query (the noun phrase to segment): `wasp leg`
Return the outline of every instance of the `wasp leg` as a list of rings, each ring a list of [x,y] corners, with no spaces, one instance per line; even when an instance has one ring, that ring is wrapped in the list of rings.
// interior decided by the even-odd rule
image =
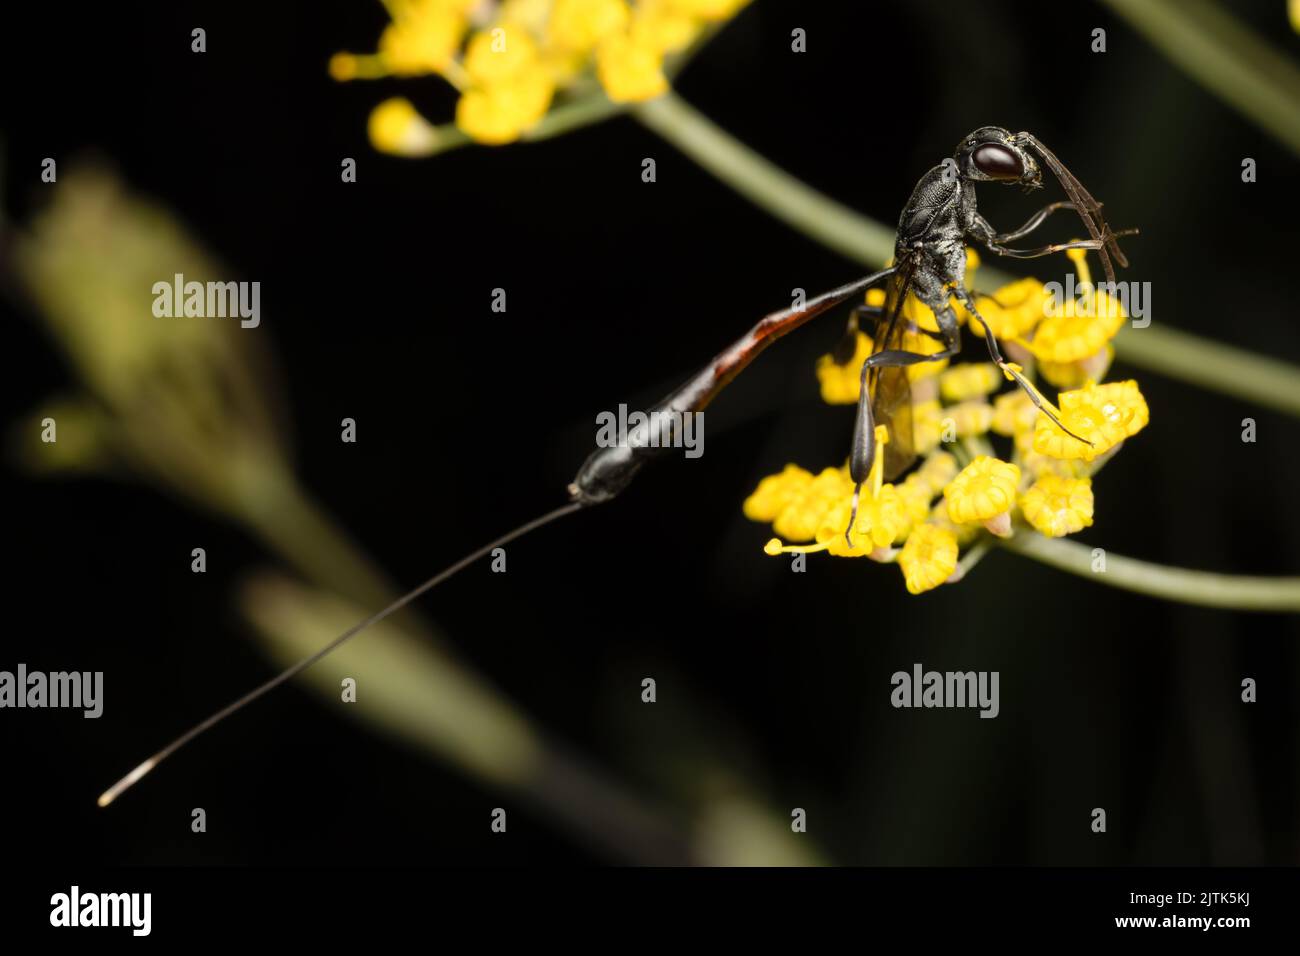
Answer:
[[[877,451],[874,420],[868,378],[873,369],[889,367],[905,367],[920,363],[941,361],[956,356],[960,350],[960,331],[953,308],[949,306],[935,312],[940,329],[938,334],[945,346],[937,353],[925,354],[905,350],[891,349],[874,353],[864,361],[860,374],[860,391],[849,463],[850,475],[855,484],[848,527],[844,530],[846,543],[852,548],[851,532],[856,521],[861,487],[870,475]]]
[[[861,304],[852,309],[848,317],[844,334],[831,352],[832,360],[838,365],[844,366],[850,362],[857,350],[857,337],[859,330],[859,316],[870,316],[873,320],[878,322],[883,313],[883,307]]]
[[[1060,201],[1051,203],[1038,211],[1018,229],[1004,233],[997,233],[988,221],[977,215],[976,228],[984,240],[1002,243],[1021,238],[1035,230],[1054,212],[1061,209],[1077,210],[1076,204],[1070,201]]]
[[[1053,411],[1044,404],[1038,392],[1018,370],[1006,363],[1001,353],[996,340],[987,322],[976,309],[972,298],[960,290],[954,290],[953,294],[980,323],[991,358],[1005,374],[1010,375],[1028,396],[1035,406],[1049,418],[1061,431],[1090,446],[1094,444],[1066,428]]]
[[[1137,229],[1128,229],[1105,235],[1100,239],[1074,240],[1069,242],[1053,244],[1033,249],[1015,249],[1003,245],[994,238],[985,240],[985,243],[990,250],[1001,255],[1018,258],[1034,258],[1072,249],[1084,249],[1097,250],[1105,248],[1112,240],[1118,237],[1137,234]]]
[[[852,358],[857,348],[857,335],[861,328],[860,318],[869,318],[875,327],[884,318],[884,306],[863,304],[854,307],[850,314],[844,335],[831,352],[833,361],[838,365],[846,365]],[[943,332],[910,324],[909,329],[941,342],[945,340]],[[992,296],[984,296],[992,300]]]
[[[974,298],[984,298],[991,301],[1000,308],[1004,309],[1007,307],[992,294],[978,291],[974,289],[970,289],[967,294]]]
[[[869,316],[877,325],[884,315],[884,306],[860,305],[854,308],[850,321],[855,332],[859,326],[857,321],[860,316]],[[945,337],[943,332],[922,327],[913,323],[908,323],[907,330],[925,335],[938,341],[945,341]],[[986,295],[987,298],[994,298],[990,295]]]

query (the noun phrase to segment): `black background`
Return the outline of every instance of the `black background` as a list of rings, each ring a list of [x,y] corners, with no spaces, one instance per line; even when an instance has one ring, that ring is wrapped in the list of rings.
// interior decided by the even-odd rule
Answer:
[[[742,768],[776,808],[807,807],[811,839],[833,862],[861,864],[1295,863],[1300,849],[1295,619],[1182,607],[1101,586],[996,552],[962,585],[912,599],[896,569],[823,558],[799,576],[760,552],[769,530],[744,521],[739,504],[760,477],[793,460],[817,469],[845,455],[851,412],[819,404],[811,365],[840,331],[833,318],[786,341],[737,382],[709,415],[704,458],[661,462],[617,502],[513,545],[507,576],[476,567],[422,603],[457,650],[560,739],[653,803],[672,804],[654,769],[688,754]],[[454,97],[437,79],[335,85],[324,70],[332,51],[370,49],[385,19],[378,3],[228,4],[51,7],[6,29],[5,188],[7,214],[19,223],[47,197],[38,175],[43,156],[107,158],[135,188],[170,205],[236,275],[263,282],[262,327],[281,363],[302,481],[397,581],[413,583],[499,532],[554,505],[590,446],[597,411],[651,401],[797,288],[820,291],[863,272],[756,209],[630,119],[619,119],[548,142],[406,161],[374,154],[364,137],[368,110],[386,95],[408,95],[436,121],[450,117]],[[19,477],[5,518],[10,608],[0,666],[106,671],[106,714],[95,722],[67,712],[4,711],[6,856],[80,863],[525,863],[605,860],[530,806],[513,807],[508,838],[493,837],[486,819],[502,797],[288,687],[194,745],[107,812],[93,798],[144,754],[270,673],[230,597],[235,584],[273,558],[233,527],[136,484]],[[988,123],[1036,132],[1105,203],[1113,224],[1141,226],[1126,277],[1152,282],[1155,321],[1300,362],[1294,315],[1295,158],[1193,82],[1100,6],[1083,3],[804,3],[757,0],[679,78],[679,93],[742,140],[825,193],[891,225],[917,178],[971,129]],[[1148,560],[1239,573],[1296,574],[1295,420],[1118,363],[1116,375],[1139,377],[1153,420],[1097,481],[1098,521],[1080,540]],[[1002,716],[890,709],[888,675],[913,664],[1001,671]],[[71,386],[73,377],[27,309],[5,305],[8,419]],[[985,188],[980,209],[1003,228],[1021,222],[1041,198]],[[1237,3],[1237,13],[1295,55],[1280,3]],[[208,547],[209,574],[188,573],[195,541]],[[643,675],[659,679],[659,704],[639,703]],[[1239,681],[1258,678],[1260,703],[1240,704]],[[356,417],[361,441],[340,444],[338,421]],[[358,158],[359,182],[339,183],[342,156]],[[1106,806],[1110,832],[1091,834],[1088,812]],[[207,808],[209,833],[190,833],[191,807]],[[1108,28],[1109,52],[1088,51],[1093,27]],[[488,310],[493,287],[509,290],[507,315]],[[208,53],[189,52],[191,27],[207,29]],[[808,53],[789,53],[793,27],[808,30]],[[1258,159],[1259,182],[1240,182],[1243,156]],[[1239,441],[1245,416],[1258,419],[1258,443]],[[657,159],[658,182],[640,181],[645,156]]]

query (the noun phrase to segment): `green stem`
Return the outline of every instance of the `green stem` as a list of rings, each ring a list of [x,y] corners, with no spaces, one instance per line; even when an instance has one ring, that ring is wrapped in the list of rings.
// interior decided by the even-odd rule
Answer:
[[[1300,71],[1292,62],[1219,6],[1200,0],[1102,0],[1167,57],[1206,88],[1300,154]],[[1283,29],[1283,12],[1281,3],[1276,3],[1279,29]]]
[[[949,580],[954,582],[963,580],[967,575],[984,557],[990,549],[992,544],[992,536],[986,534],[966,551],[958,563],[953,575]]]
[[[1094,549],[1078,542],[1047,537],[1019,527],[1012,538],[997,541],[1006,549],[1065,571],[1130,591],[1189,604],[1252,611],[1300,612],[1300,577],[1256,577],[1220,574],[1155,564],[1105,552],[1105,571],[1094,571]]]
[[[893,231],[807,186],[744,145],[671,92],[632,109],[637,119],[754,203],[811,238],[869,268],[878,268],[893,254]],[[1127,330],[1115,340],[1119,357],[1131,364],[1251,402],[1300,416],[1300,368],[1169,328],[1153,326]],[[982,264],[980,277],[994,287],[1010,282],[1010,277]]]

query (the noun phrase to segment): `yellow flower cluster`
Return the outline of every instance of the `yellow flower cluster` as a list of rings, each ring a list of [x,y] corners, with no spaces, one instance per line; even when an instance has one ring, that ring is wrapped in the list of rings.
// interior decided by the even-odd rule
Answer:
[[[460,92],[454,119],[459,130],[477,142],[496,145],[511,142],[526,134],[546,115],[557,97],[584,92],[593,75],[613,103],[634,103],[652,99],[668,90],[664,60],[687,49],[710,24],[732,17],[749,0],[385,0],[391,17],[373,54],[335,53],[328,70],[336,80],[440,75]],[[406,99],[393,98],[375,107],[368,130],[375,149],[400,155],[424,155],[432,150],[437,134]]]
[[[762,480],[743,505],[747,518],[771,524],[777,536],[765,548],[769,554],[823,552],[899,563],[908,591],[916,595],[958,577],[958,554],[986,533],[1010,537],[1018,520],[1049,538],[1072,534],[1092,525],[1094,509],[1092,476],[1125,440],[1149,422],[1149,408],[1134,380],[1097,384],[1110,359],[1110,342],[1125,318],[1119,303],[1099,289],[1056,307],[1038,279],[1020,279],[976,300],[975,308],[1020,363],[1011,367],[1032,383],[1035,373],[1051,383],[1069,382],[1055,406],[1035,388],[1035,398],[1065,425],[1062,431],[1018,385],[995,396],[1009,378],[993,362],[923,363],[911,367],[913,446],[923,458],[919,467],[898,484],[882,482],[883,450],[861,491],[854,526],[848,529],[854,486],[846,467],[824,469],[818,476],[794,465]],[[815,366],[823,399],[831,405],[858,401],[861,366],[874,348],[870,334],[858,331],[855,352],[845,365],[823,355]],[[910,299],[903,310],[914,330],[905,347],[928,354],[938,351],[938,342],[916,330],[935,327],[933,313]],[[990,433],[1012,439],[1009,461],[991,454]],[[1092,289],[1083,253],[1072,253],[1083,288]],[[884,426],[877,426],[877,441],[882,446],[892,438]],[[882,305],[884,292],[871,290],[867,305]],[[947,444],[964,457],[965,467],[939,446]],[[978,259],[970,254],[968,270],[978,268]]]

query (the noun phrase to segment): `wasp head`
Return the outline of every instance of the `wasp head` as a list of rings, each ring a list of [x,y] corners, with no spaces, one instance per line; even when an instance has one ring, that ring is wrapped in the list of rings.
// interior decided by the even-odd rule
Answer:
[[[1003,128],[989,126],[975,130],[958,145],[954,157],[963,176],[973,181],[994,181],[1010,184],[1018,184],[1030,189],[1042,187],[1042,178],[1038,163],[1022,139]]]

